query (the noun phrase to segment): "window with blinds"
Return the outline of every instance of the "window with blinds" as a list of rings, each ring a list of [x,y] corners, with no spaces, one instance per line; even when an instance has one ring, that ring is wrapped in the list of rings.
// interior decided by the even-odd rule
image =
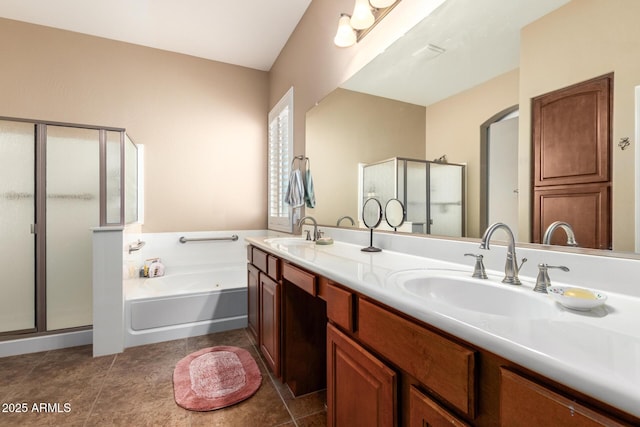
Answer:
[[[288,185],[291,168],[291,162],[293,155],[293,86],[269,113],[268,158],[268,229],[288,232],[292,232],[292,209],[284,200]]]

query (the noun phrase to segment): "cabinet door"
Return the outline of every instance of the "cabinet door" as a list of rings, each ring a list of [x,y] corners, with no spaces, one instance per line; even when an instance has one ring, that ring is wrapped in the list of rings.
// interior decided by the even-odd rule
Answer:
[[[505,368],[501,368],[500,412],[501,416],[501,425],[506,427],[531,426],[595,427],[600,426],[620,426],[624,425],[613,419],[606,416],[519,375]]]
[[[248,263],[247,268],[248,300],[248,327],[257,342],[259,342],[259,270],[254,266]]]
[[[453,415],[430,398],[411,385],[410,392],[409,402],[410,412],[410,427],[469,427],[469,424]]]
[[[260,273],[260,304],[259,337],[260,349],[273,373],[280,378],[280,313],[281,285],[270,278],[265,273]]]
[[[397,390],[396,373],[344,334],[330,324],[327,325],[327,419],[329,427],[376,426],[396,426]]]

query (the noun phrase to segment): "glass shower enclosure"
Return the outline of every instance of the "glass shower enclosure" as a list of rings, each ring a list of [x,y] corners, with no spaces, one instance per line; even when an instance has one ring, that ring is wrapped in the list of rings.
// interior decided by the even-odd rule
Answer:
[[[384,208],[389,199],[397,198],[404,204],[406,212],[406,226],[410,232],[456,237],[465,236],[465,201],[466,197],[465,180],[465,165],[396,157],[362,166],[362,203],[372,197],[377,198]]]
[[[135,221],[137,200],[125,200],[125,183],[131,186],[137,177],[136,162],[129,158],[136,155],[135,146],[122,129],[0,118],[0,268],[2,272],[0,307],[0,340],[86,327],[92,325],[92,228],[100,226],[116,226]]]

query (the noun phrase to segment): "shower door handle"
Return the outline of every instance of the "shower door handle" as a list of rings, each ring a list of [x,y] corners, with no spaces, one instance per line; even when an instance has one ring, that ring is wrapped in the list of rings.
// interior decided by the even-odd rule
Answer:
[[[37,234],[36,225],[37,224],[30,224],[30,230],[31,234]]]

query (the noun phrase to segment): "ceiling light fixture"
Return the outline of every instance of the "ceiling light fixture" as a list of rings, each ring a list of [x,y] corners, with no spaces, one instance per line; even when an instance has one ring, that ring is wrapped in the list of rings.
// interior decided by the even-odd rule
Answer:
[[[353,45],[356,43],[357,39],[356,31],[353,28],[350,23],[350,19],[351,17],[347,14],[341,14],[339,19],[337,32],[334,39],[334,44],[339,47],[348,47]]]
[[[366,29],[372,26],[375,20],[369,0],[356,0],[354,7],[353,13],[351,17],[350,22],[351,26],[356,30],[361,30]]]
[[[377,8],[385,8],[389,7],[394,4],[397,0],[370,0],[370,3],[372,7]]]
[[[368,33],[400,0],[355,0],[353,14],[349,15],[344,13],[340,15],[337,32],[333,42],[340,47],[348,47],[353,45]]]

